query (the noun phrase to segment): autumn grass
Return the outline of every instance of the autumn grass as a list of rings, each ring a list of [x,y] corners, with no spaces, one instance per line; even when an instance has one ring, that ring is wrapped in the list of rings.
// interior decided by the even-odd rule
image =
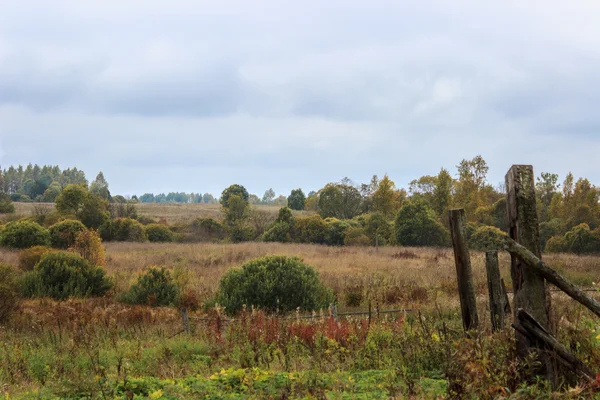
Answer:
[[[222,207],[219,203],[211,204],[196,203],[190,204],[168,203],[139,203],[135,205],[138,215],[160,220],[164,220],[170,224],[188,223],[192,221],[196,218],[211,218],[219,220],[223,219]],[[54,203],[15,203],[16,215],[30,216],[40,212],[46,213],[53,210],[55,206]],[[253,205],[252,207],[275,216],[281,207],[273,205]],[[307,211],[294,211],[294,216],[300,216],[311,215],[315,212]]]

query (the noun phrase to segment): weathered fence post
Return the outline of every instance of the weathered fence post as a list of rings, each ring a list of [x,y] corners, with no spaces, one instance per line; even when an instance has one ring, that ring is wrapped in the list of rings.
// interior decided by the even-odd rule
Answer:
[[[189,316],[187,307],[182,307],[181,310],[182,321],[183,329],[186,333],[189,333],[190,331]]]
[[[478,319],[472,274],[470,255],[466,239],[466,221],[464,209],[454,209],[449,211],[449,219],[451,235],[454,252],[457,275],[459,295],[464,329],[467,331],[478,327]]]
[[[486,251],[486,271],[489,296],[491,320],[493,331],[499,331],[504,329],[505,319],[506,300],[507,298],[501,281],[499,269],[498,255],[498,251]]]
[[[539,230],[537,214],[533,166],[527,165],[513,165],[507,173],[505,178],[507,193],[507,209],[509,232],[511,238],[529,250],[537,257],[541,259],[541,250],[539,244]],[[545,279],[533,269],[528,267],[517,257],[511,254],[511,274],[513,285],[513,296],[514,321],[518,325],[517,310],[521,308],[529,313],[547,330],[549,325],[549,304],[547,296]],[[554,383],[554,372],[549,355],[540,353],[539,358],[542,363],[541,372],[550,382]],[[533,344],[528,338],[517,331],[517,349],[521,356],[526,356],[533,348]]]

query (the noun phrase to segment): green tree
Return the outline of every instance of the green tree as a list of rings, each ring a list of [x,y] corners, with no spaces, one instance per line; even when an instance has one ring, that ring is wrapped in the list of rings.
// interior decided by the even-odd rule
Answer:
[[[355,187],[342,184],[333,184],[329,183],[319,193],[319,199],[318,203],[319,213],[323,218],[334,217],[340,219],[350,219],[359,214],[361,210],[362,197],[360,193]]]
[[[55,202],[56,198],[60,195],[62,189],[58,183],[59,182],[52,182],[48,188],[47,188],[43,194],[42,201],[47,202]]]
[[[388,217],[395,213],[401,206],[404,199],[404,195],[396,189],[395,184],[386,174],[378,183],[377,189],[372,194],[372,210],[377,213],[381,213]]]
[[[486,179],[489,168],[484,159],[479,155],[470,160],[463,159],[457,167],[459,177],[455,184],[454,204],[458,207],[464,208],[468,219],[472,220],[476,209],[481,206],[486,206],[483,194],[486,183]]]
[[[275,198],[275,194],[276,195],[272,188],[266,190],[263,196],[262,201],[265,204],[271,204]]]
[[[93,194],[103,199],[103,200],[110,201],[111,197],[108,183],[105,178],[102,172],[99,172],[96,178],[90,185],[89,191]]]
[[[78,218],[80,212],[88,193],[85,187],[82,185],[68,184],[57,198],[55,203],[56,209],[60,214],[67,215],[72,215]]]
[[[436,183],[432,194],[431,205],[433,209],[439,217],[444,216],[449,208],[452,200],[452,193],[454,181],[450,174],[446,169],[442,168],[437,176]]]
[[[293,210],[304,210],[305,205],[306,197],[302,189],[298,188],[291,191],[291,192],[287,199],[288,202],[288,206]]]
[[[0,192],[0,214],[14,213],[15,211],[15,207],[10,196],[6,193]]]
[[[449,234],[445,227],[438,222],[434,211],[428,205],[422,201],[415,201],[407,204],[399,211],[395,221],[395,226],[396,242],[401,245],[406,246],[446,246],[449,242]]]
[[[229,208],[229,202],[230,196],[235,195],[239,197],[248,205],[249,200],[249,196],[248,192],[244,186],[236,184],[234,184],[223,190],[220,200],[221,205],[225,208]]]

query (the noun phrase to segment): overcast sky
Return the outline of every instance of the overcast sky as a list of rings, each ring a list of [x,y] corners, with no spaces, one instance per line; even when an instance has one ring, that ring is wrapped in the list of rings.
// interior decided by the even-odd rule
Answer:
[[[307,192],[347,176],[358,183],[386,173],[402,188],[419,175],[436,174],[443,165],[455,174],[459,160],[481,154],[490,166],[489,182],[498,184],[512,163],[533,164],[536,171],[556,172],[563,178],[569,170],[600,185],[600,1],[438,1],[272,0],[209,1],[189,0],[52,1],[0,0],[0,165],[36,163],[83,168],[90,180],[102,169],[114,194],[179,191],[220,193],[228,184],[239,183],[260,195],[271,186],[279,194],[300,186]]]

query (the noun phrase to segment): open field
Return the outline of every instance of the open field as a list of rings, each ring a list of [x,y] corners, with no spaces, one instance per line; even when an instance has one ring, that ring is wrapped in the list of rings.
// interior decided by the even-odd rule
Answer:
[[[222,208],[220,204],[200,204],[196,203],[190,204],[168,203],[137,203],[135,206],[139,215],[149,217],[158,220],[165,219],[169,224],[184,223],[188,223],[196,218],[211,218],[219,220],[223,219]],[[46,212],[54,209],[54,203],[14,203],[17,215],[29,216],[41,211]],[[281,207],[272,205],[252,205],[255,209],[276,215]],[[297,216],[310,215],[314,212],[304,211],[292,211]]]
[[[182,333],[181,318],[177,309],[122,305],[113,298],[61,301],[27,300],[14,320],[0,331],[0,386],[9,398],[40,398],[65,397],[82,398],[325,398],[437,398],[477,391],[477,397],[496,397],[518,382],[523,367],[516,368],[512,330],[496,334],[490,332],[483,253],[472,253],[474,275],[481,326],[475,339],[465,338],[462,332],[452,249],[384,247],[372,248],[269,243],[209,244],[108,243],[106,270],[116,283],[114,296],[125,291],[143,269],[150,265],[171,267],[179,284],[196,292],[200,303],[210,300],[224,272],[253,258],[273,254],[296,255],[317,268],[325,284],[336,293],[340,312],[373,309],[373,322],[363,315],[335,322],[325,315],[312,321],[275,319],[258,312],[248,313],[228,324],[215,309],[193,311],[191,333]],[[556,292],[553,296],[554,322],[562,342],[579,341],[579,355],[594,367],[600,368],[600,349],[597,345],[598,326],[580,306]],[[600,258],[568,255],[545,256],[546,261],[580,285],[590,287],[600,280]],[[501,274],[510,288],[508,255],[501,254]],[[0,249],[0,261],[17,264],[17,252]],[[409,308],[413,311],[375,316],[377,309]],[[549,395],[542,386],[536,395]],[[346,304],[353,294],[354,304]]]

